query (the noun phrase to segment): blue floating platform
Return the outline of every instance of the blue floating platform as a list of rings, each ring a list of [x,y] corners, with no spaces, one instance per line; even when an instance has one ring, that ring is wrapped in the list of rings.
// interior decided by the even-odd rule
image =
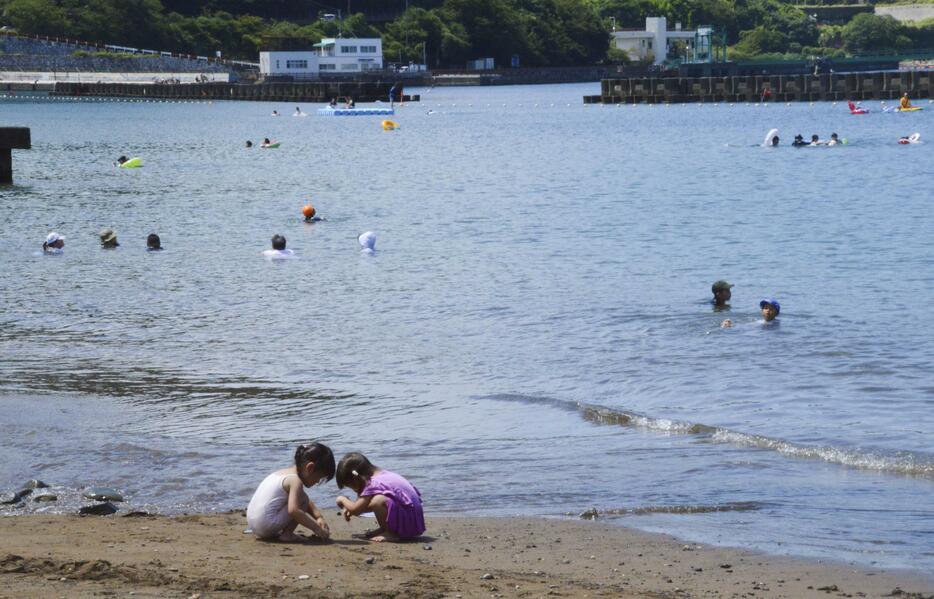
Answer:
[[[326,107],[317,109],[318,116],[363,116],[386,115],[394,115],[394,109],[390,108],[334,108]]]

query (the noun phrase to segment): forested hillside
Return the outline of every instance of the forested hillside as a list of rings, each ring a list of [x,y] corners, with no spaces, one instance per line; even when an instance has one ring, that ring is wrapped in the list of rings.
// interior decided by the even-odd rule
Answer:
[[[860,14],[844,25],[819,25],[814,16],[784,0],[351,0],[344,2],[304,0],[19,0],[0,0],[0,21],[20,32],[59,36],[131,46],[205,55],[220,50],[228,57],[255,60],[259,50],[307,46],[329,36],[383,36],[386,61],[421,62],[423,55],[430,66],[462,67],[468,59],[492,56],[503,66],[516,53],[524,66],[559,66],[593,64],[607,61],[610,28],[640,28],[646,16],[666,16],[671,24],[681,22],[685,28],[707,23],[725,30],[736,57],[882,53],[934,47],[934,25],[905,26],[888,17]],[[610,53],[618,61],[624,57]]]

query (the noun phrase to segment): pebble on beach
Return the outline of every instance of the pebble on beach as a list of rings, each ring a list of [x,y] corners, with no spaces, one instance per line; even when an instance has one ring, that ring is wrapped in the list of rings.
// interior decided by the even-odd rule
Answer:
[[[113,514],[117,512],[117,508],[110,502],[105,502],[89,506],[85,506],[79,509],[79,514],[84,515],[101,515],[101,516]]]

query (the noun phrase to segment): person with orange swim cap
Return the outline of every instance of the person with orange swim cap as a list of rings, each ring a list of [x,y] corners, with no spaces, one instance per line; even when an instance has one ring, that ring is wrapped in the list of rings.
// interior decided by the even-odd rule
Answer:
[[[323,218],[316,216],[316,209],[312,205],[308,204],[303,207],[302,212],[304,219],[306,223],[315,222],[319,221],[324,220]]]

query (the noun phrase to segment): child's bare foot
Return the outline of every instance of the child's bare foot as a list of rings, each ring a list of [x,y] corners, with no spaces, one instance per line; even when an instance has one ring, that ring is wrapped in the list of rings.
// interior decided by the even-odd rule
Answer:
[[[296,534],[292,532],[285,532],[280,534],[277,540],[281,542],[292,543],[306,542],[308,540],[304,537]]]
[[[382,532],[382,534],[377,534],[373,536],[369,537],[371,542],[398,542],[400,539],[395,535],[389,532]]]

